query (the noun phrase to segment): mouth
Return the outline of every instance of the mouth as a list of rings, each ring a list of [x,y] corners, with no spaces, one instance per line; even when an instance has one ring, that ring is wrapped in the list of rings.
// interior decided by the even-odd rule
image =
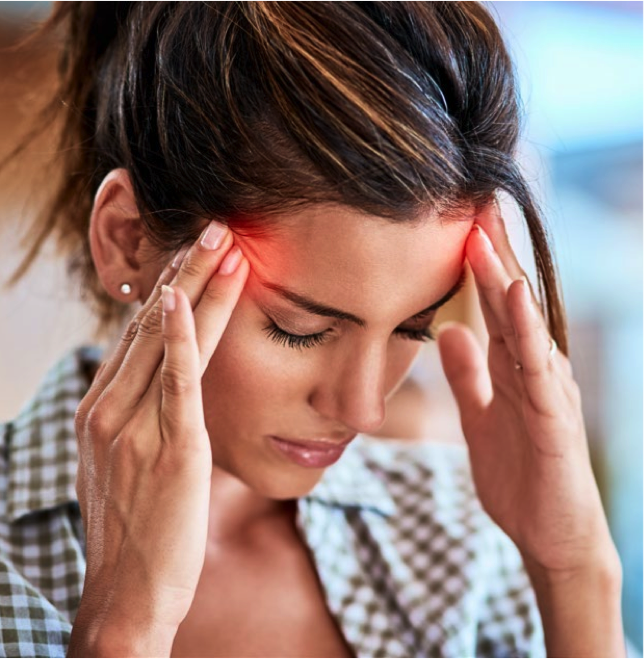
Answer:
[[[268,436],[272,446],[277,449],[281,457],[285,457],[299,466],[311,468],[322,468],[327,467],[334,463],[340,458],[346,447],[357,435],[353,435],[340,441],[328,439],[309,440],[285,438],[274,436]]]

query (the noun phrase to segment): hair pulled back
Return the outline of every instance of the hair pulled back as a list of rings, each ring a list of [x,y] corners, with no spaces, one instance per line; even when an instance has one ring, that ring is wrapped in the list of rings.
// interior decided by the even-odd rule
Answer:
[[[420,212],[432,209],[447,215],[466,205],[488,203],[497,189],[509,193],[521,209],[532,241],[540,293],[549,330],[564,354],[568,354],[565,316],[547,236],[537,208],[515,160],[520,124],[519,104],[512,64],[493,18],[478,2],[58,2],[38,34],[61,34],[58,92],[40,118],[39,130],[62,118],[59,143],[61,182],[44,214],[37,219],[35,240],[10,283],[17,281],[28,269],[51,232],[68,253],[71,270],[78,273],[98,313],[102,333],[125,317],[128,307],[110,297],[100,283],[89,249],[88,226],[94,195],[108,171],[123,166],[130,174],[145,235],[160,253],[169,253],[196,239],[205,218],[216,219],[240,231],[252,225],[256,231],[275,214],[306,204],[338,202],[394,222],[416,222]]]

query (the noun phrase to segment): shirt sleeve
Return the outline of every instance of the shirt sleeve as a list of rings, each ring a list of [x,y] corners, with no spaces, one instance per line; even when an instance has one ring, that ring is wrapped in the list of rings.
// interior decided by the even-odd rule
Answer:
[[[71,631],[71,625],[55,607],[16,570],[6,556],[0,554],[0,657],[65,657]]]
[[[70,553],[63,541],[63,536],[52,534],[51,529],[57,527],[56,521],[62,517],[54,511],[45,512],[37,517],[38,523],[33,519],[9,520],[6,513],[8,473],[6,455],[9,424],[0,423],[0,641],[0,657],[65,657],[71,631],[71,624],[67,616],[52,603],[52,596],[61,593],[66,595],[71,589],[67,581],[69,572],[60,569],[66,565],[59,557],[69,558]]]
[[[546,657],[546,652],[542,622],[534,592],[518,549],[506,534],[496,525],[490,531],[486,540],[488,544],[487,551],[483,553],[483,561],[485,565],[486,585],[477,630],[476,657]]]

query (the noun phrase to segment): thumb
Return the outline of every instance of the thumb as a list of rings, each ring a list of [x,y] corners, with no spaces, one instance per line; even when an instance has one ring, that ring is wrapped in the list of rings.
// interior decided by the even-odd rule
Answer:
[[[493,395],[492,383],[488,371],[485,357],[472,330],[463,324],[455,322],[446,322],[440,326],[437,339],[441,363],[450,387],[458,405],[463,429],[468,423],[469,419],[477,417],[489,404]]]

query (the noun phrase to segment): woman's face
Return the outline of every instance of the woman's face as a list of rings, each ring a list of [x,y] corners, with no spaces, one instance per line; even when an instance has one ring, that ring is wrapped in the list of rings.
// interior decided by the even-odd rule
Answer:
[[[463,213],[463,222],[451,220],[444,223],[429,213],[418,226],[395,224],[342,207],[318,206],[284,216],[267,236],[234,236],[251,265],[246,286],[202,380],[205,420],[212,444],[214,465],[225,470],[259,493],[274,499],[296,498],[313,489],[325,468],[298,465],[276,448],[270,437],[339,441],[348,436],[376,431],[384,422],[385,402],[403,381],[423,343],[409,338],[403,330],[420,332],[431,326],[435,311],[416,321],[412,317],[441,299],[454,287],[463,271],[464,246],[475,216]],[[363,320],[364,325],[306,311],[265,284],[274,284]],[[290,347],[288,339],[276,340],[273,323],[284,332],[301,335],[325,334],[311,346]]]

